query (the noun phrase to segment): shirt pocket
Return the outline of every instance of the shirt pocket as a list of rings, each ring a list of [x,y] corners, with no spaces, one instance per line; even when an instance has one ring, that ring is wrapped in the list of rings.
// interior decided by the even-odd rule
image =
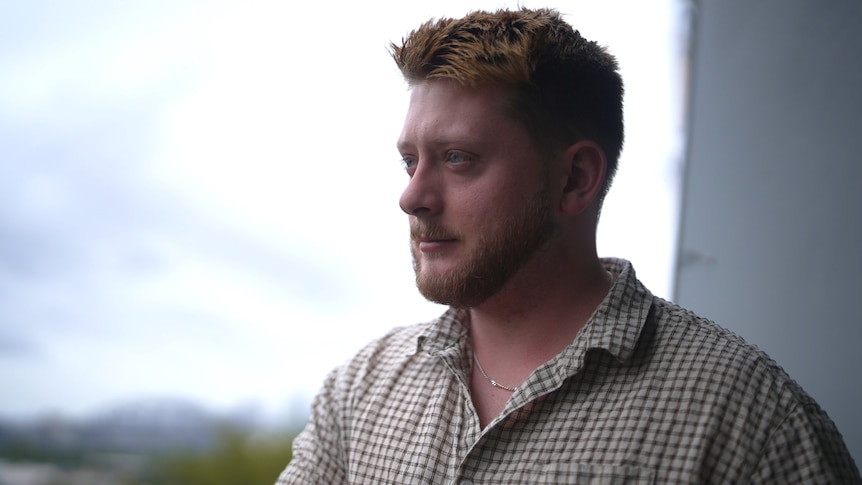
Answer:
[[[656,473],[653,469],[642,467],[626,465],[611,465],[570,462],[537,463],[534,468],[536,481],[534,483],[538,485],[562,484],[617,485],[643,485],[656,483]]]

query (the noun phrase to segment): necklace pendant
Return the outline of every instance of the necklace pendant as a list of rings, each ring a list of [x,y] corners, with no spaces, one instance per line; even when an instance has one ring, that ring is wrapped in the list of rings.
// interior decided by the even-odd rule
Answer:
[[[494,387],[501,389],[511,392],[517,392],[518,387],[509,387],[499,383],[493,379],[489,377],[481,365],[475,353],[474,352],[473,356],[479,370],[488,383]]]

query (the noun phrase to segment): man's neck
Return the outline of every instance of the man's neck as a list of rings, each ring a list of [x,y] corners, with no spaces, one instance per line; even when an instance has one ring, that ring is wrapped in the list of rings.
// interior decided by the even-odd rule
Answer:
[[[533,371],[558,354],[571,343],[609,291],[613,278],[603,267],[596,256],[579,260],[544,253],[544,265],[540,258],[510,281],[502,291],[479,306],[470,309],[470,331],[474,354],[483,367],[484,372],[477,371],[475,365],[470,378],[471,397],[481,427],[485,427],[502,412],[512,392],[492,384],[491,379],[510,388],[521,386]]]
[[[579,260],[572,259],[554,260],[550,257],[547,263],[539,264],[520,273],[497,294],[479,306],[470,309],[470,328],[473,347],[486,369],[490,367],[496,370],[498,379],[509,377],[508,382],[521,382],[536,368],[559,353],[572,341],[607,294],[613,279],[596,256]]]

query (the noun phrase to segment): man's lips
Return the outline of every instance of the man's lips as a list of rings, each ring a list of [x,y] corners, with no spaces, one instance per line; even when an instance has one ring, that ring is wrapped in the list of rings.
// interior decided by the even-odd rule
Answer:
[[[410,236],[418,251],[422,253],[438,253],[452,248],[457,243],[459,239],[457,234],[441,225],[425,222],[418,220],[412,220],[410,227]]]
[[[455,243],[457,240],[453,238],[425,237],[418,237],[413,239],[417,242],[419,250],[424,253],[431,252],[438,252],[446,249]]]

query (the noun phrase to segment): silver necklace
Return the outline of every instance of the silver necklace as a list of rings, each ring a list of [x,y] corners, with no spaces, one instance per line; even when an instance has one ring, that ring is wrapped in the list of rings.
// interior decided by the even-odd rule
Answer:
[[[516,392],[518,389],[518,387],[509,387],[502,384],[489,377],[479,362],[478,358],[474,352],[473,356],[478,368],[483,376],[492,386],[512,392]]]

